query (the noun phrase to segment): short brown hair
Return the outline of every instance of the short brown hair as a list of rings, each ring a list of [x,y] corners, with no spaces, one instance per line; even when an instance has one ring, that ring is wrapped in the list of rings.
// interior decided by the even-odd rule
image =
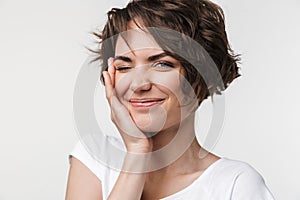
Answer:
[[[93,33],[98,37],[101,48],[95,51],[97,54],[97,59],[102,59],[102,71],[107,70],[108,66],[106,60],[110,57],[114,57],[114,53],[116,40],[112,43],[103,45],[103,41],[115,35],[127,30],[128,22],[132,20],[139,26],[136,20],[138,19],[142,21],[144,27],[148,27],[167,28],[185,34],[200,44],[208,53],[216,65],[218,69],[225,87],[222,89],[214,85],[210,85],[213,89],[213,93],[220,94],[223,89],[224,91],[234,79],[240,76],[237,64],[240,59],[238,55],[233,52],[228,42],[224,21],[224,15],[222,9],[217,5],[207,0],[133,0],[124,8],[113,8],[107,13],[108,19],[103,29],[100,33]],[[207,85],[195,67],[185,60],[175,56],[181,63],[184,69],[186,78],[193,88],[198,98],[199,104],[210,95]],[[103,83],[103,77],[101,79]]]

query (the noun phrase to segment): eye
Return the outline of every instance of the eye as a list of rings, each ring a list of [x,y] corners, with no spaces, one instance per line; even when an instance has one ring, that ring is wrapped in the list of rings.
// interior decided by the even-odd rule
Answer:
[[[133,67],[129,66],[116,66],[116,70],[120,72],[125,72],[131,69]]]
[[[174,64],[170,62],[164,61],[160,61],[155,63],[152,65],[152,66],[159,69],[164,69],[164,70],[172,68],[174,68]]]

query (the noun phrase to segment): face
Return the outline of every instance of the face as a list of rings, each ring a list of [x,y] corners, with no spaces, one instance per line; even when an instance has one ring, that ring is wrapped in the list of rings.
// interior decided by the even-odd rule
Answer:
[[[115,80],[115,88],[117,96],[123,105],[128,109],[131,116],[137,126],[144,132],[149,132],[154,133],[176,126],[180,123],[183,106],[182,101],[185,96],[182,90],[182,84],[184,80],[183,71],[180,62],[165,53],[150,35],[138,29],[134,29],[133,31],[127,32],[126,39],[119,37],[117,42],[114,63],[116,69]]]

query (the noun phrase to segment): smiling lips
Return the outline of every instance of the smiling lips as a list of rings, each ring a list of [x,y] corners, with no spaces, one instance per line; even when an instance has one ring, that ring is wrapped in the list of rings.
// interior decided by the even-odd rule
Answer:
[[[142,99],[130,99],[129,101],[132,106],[138,108],[148,108],[155,105],[160,104],[164,101],[164,99],[158,98],[144,98]]]

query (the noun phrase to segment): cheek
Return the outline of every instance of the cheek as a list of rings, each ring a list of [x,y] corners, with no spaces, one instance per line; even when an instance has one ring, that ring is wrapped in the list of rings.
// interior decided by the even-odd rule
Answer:
[[[172,71],[172,72],[161,73],[160,75],[153,75],[152,78],[153,83],[159,85],[160,90],[165,93],[168,94],[169,97],[177,99],[179,101],[181,100],[183,96],[182,87],[182,80],[184,77],[180,74],[177,72]]]
[[[115,90],[116,94],[119,98],[124,96],[127,91],[129,90],[132,78],[133,77],[129,75],[131,74],[122,74],[117,72],[115,76]]]

